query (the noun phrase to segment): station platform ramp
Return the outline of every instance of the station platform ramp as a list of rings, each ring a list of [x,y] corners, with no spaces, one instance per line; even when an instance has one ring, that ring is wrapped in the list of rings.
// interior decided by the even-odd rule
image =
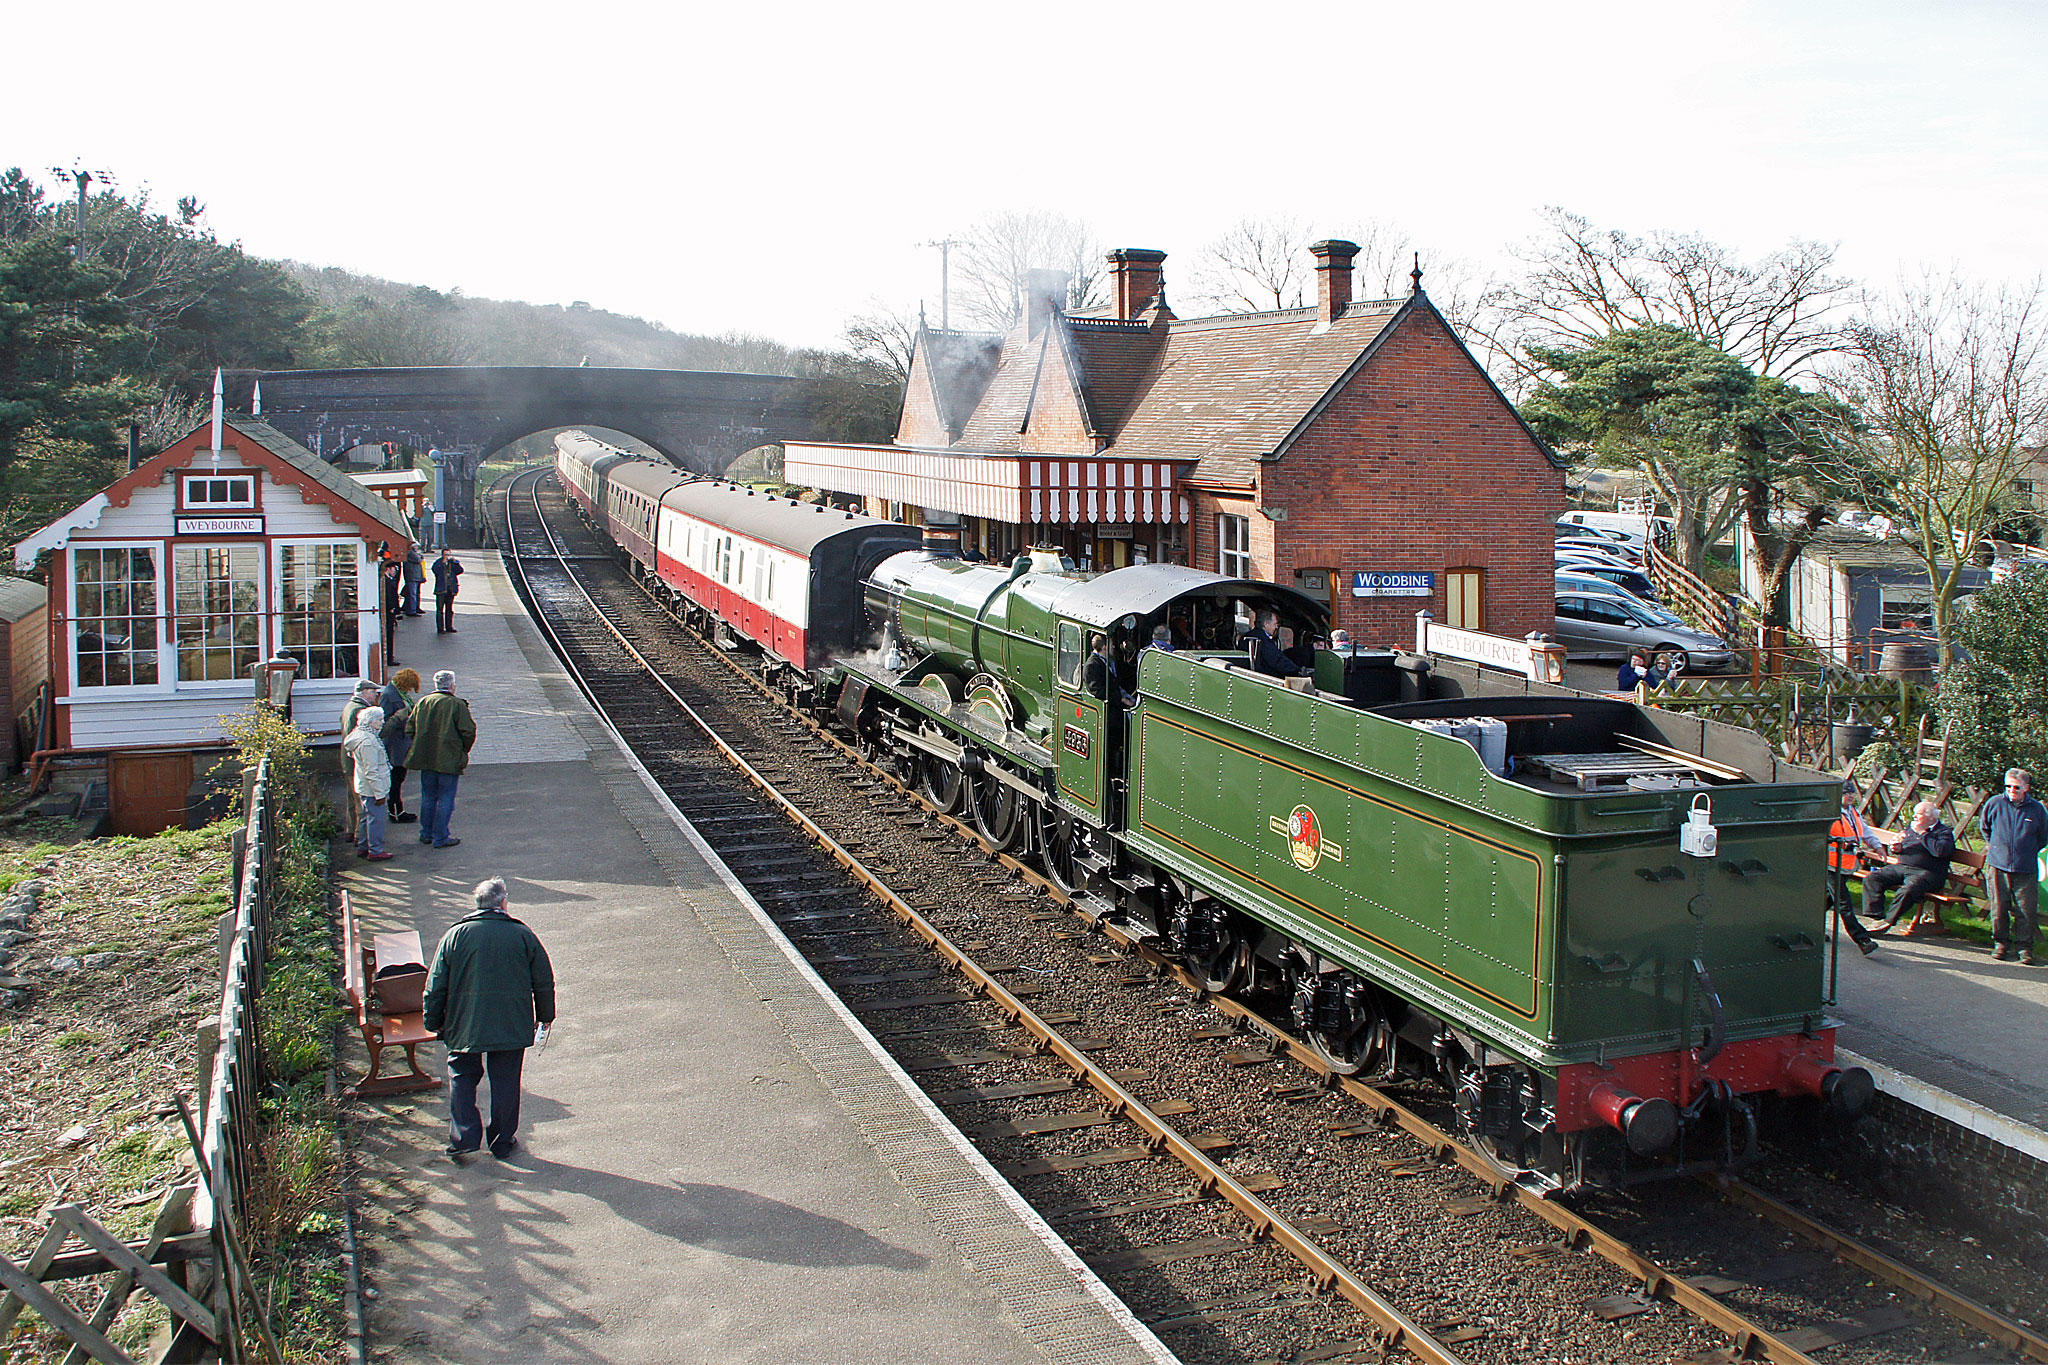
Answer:
[[[446,1156],[446,1089],[358,1101],[351,1120],[370,1356],[385,1362],[896,1362],[973,1360],[983,1365],[1164,1363],[1174,1358],[1011,1190],[840,1004],[587,706],[527,618],[495,553],[467,552],[453,634],[436,634],[431,613],[400,623],[398,656],[426,679],[447,668],[474,712],[479,734],[450,825],[458,847],[421,846],[416,823],[390,826],[391,862],[370,863],[338,844],[336,870],[366,932],[415,927],[429,955],[447,927],[473,909],[473,885],[496,874],[509,884],[510,906],[546,943],[557,975],[559,1019],[545,1047],[526,1054],[521,1152],[504,1163],[480,1153],[459,1169]],[[363,1073],[361,1049],[344,1059],[351,1078]]]

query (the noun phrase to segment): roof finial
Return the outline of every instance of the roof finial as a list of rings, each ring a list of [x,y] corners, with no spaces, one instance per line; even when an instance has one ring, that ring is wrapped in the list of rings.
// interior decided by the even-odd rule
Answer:
[[[1412,288],[1411,292],[1418,295],[1422,293],[1422,269],[1420,265],[1419,252],[1415,252],[1414,257],[1414,262],[1411,274]]]
[[[920,299],[919,310],[919,315],[918,327],[920,332],[928,330],[926,310],[924,302]]]

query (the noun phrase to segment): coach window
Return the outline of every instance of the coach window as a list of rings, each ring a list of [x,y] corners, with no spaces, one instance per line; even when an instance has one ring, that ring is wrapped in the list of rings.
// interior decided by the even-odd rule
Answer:
[[[261,659],[262,602],[261,575],[263,552],[261,545],[175,546],[173,553],[173,638],[176,644],[179,682],[231,682],[247,678],[247,669]]]
[[[1220,513],[1217,518],[1218,549],[1218,572],[1228,577],[1249,578],[1252,574],[1248,517]]]
[[[278,577],[277,594],[281,651],[300,660],[300,678],[329,679],[358,677],[363,673],[360,649],[360,547],[353,543],[281,544],[278,549]]]
[[[1080,683],[1082,653],[1079,627],[1072,623],[1061,622],[1058,628],[1058,673],[1060,680],[1066,687],[1079,689]]]
[[[159,684],[157,547],[89,547],[72,551],[72,601],[76,649],[75,685],[79,688],[154,686]]]

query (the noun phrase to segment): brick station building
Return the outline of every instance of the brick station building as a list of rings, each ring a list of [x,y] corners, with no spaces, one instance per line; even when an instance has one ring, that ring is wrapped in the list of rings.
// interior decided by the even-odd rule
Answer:
[[[1419,286],[1404,298],[1358,302],[1351,298],[1355,244],[1317,242],[1318,299],[1314,308],[1181,320],[1165,303],[1162,252],[1127,248],[1109,254],[1113,301],[1105,311],[1068,313],[1059,306],[1063,277],[1034,271],[1024,320],[1007,334],[921,330],[895,445],[788,443],[785,479],[863,498],[870,513],[926,524],[959,524],[963,546],[1000,561],[1031,545],[1058,545],[1085,567],[1107,569],[1153,559],[1288,583],[1326,602],[1359,643],[1408,643],[1415,613],[1426,606],[1447,623],[1513,636],[1553,628],[1552,522],[1565,509],[1562,464],[1521,420]]]

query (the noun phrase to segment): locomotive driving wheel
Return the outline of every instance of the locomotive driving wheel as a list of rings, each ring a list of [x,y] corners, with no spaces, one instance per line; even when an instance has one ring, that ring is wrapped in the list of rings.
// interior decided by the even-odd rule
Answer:
[[[1039,807],[1039,852],[1045,875],[1061,891],[1071,897],[1080,891],[1083,878],[1079,859],[1086,847],[1086,830],[1069,814],[1048,803]]]
[[[1160,886],[1167,905],[1163,925],[1168,942],[1205,992],[1222,995],[1236,992],[1249,983],[1251,972],[1251,945],[1236,918],[1214,901],[1199,900],[1179,878],[1167,877]]]
[[[966,795],[966,780],[958,764],[928,753],[920,756],[918,788],[926,798],[943,813],[953,814],[959,811]]]
[[[1011,852],[1027,840],[1031,827],[1024,801],[1015,790],[985,770],[965,781],[966,801],[977,829],[997,852]]]
[[[1335,1075],[1380,1074],[1389,1070],[1394,1057],[1395,1033],[1378,992],[1371,985],[1348,971],[1317,970],[1315,963],[1296,957],[1289,967],[1295,1024],[1318,1057]]]

